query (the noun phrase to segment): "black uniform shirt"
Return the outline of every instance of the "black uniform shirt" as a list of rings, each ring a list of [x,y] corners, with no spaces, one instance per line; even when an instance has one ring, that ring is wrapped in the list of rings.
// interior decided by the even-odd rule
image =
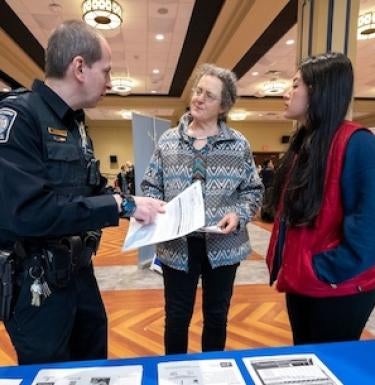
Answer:
[[[111,195],[101,194],[87,184],[85,159],[82,146],[82,138],[79,132],[78,123],[84,115],[82,110],[74,112],[61,98],[41,81],[35,80],[31,92],[5,98],[0,103],[0,243],[22,237],[53,237],[80,233],[118,224],[119,216],[116,202]]]

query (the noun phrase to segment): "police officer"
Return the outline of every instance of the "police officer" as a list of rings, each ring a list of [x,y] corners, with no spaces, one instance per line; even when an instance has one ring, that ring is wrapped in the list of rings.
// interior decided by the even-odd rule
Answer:
[[[145,197],[123,196],[107,193],[105,189],[106,181],[99,172],[99,163],[94,157],[91,141],[85,130],[83,108],[93,108],[110,87],[111,53],[108,43],[94,29],[79,21],[68,21],[59,26],[51,36],[46,51],[45,82],[35,80],[31,91],[20,90],[3,99],[0,103],[0,249],[12,247],[15,257],[15,267],[13,299],[10,315],[5,325],[16,350],[20,364],[73,360],[101,359],[107,357],[107,321],[105,311],[92,267],[91,256],[95,251],[100,237],[100,228],[119,224],[119,214],[131,216],[146,223],[152,222],[157,213],[164,211],[163,202]]]

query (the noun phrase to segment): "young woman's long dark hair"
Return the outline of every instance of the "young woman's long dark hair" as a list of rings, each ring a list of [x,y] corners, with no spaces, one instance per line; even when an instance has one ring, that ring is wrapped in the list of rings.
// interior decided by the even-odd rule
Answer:
[[[303,60],[299,67],[302,79],[309,91],[307,115],[305,124],[297,129],[291,140],[290,145],[275,176],[272,203],[277,208],[282,193],[285,181],[289,178],[289,182],[286,188],[284,200],[284,208],[283,212],[288,224],[292,226],[308,225],[312,226],[322,204],[326,165],[331,142],[337,130],[345,117],[352,97],[353,87],[353,72],[350,60],[344,55],[340,53],[328,53]]]

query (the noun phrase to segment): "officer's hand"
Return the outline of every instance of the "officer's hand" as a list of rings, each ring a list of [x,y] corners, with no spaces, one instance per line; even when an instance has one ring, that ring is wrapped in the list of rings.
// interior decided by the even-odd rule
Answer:
[[[225,234],[227,234],[236,230],[238,226],[239,222],[239,217],[236,213],[232,212],[227,214],[218,222],[217,226],[221,228],[222,232]]]
[[[148,224],[154,222],[155,218],[158,213],[164,213],[165,209],[164,207],[166,203],[160,200],[148,197],[144,197],[134,196],[134,198],[136,205],[136,209],[133,216],[136,220],[141,222],[144,224]]]

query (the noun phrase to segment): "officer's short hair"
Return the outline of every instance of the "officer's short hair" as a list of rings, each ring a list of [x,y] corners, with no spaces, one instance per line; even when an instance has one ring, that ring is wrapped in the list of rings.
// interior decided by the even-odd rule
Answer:
[[[65,22],[58,27],[56,29],[49,38],[45,56],[45,69],[46,77],[57,78],[63,78],[69,65],[75,56],[81,56],[85,59],[86,64],[90,66],[101,59],[102,53],[100,41],[101,37],[94,29],[81,21],[75,20],[71,20]]]

